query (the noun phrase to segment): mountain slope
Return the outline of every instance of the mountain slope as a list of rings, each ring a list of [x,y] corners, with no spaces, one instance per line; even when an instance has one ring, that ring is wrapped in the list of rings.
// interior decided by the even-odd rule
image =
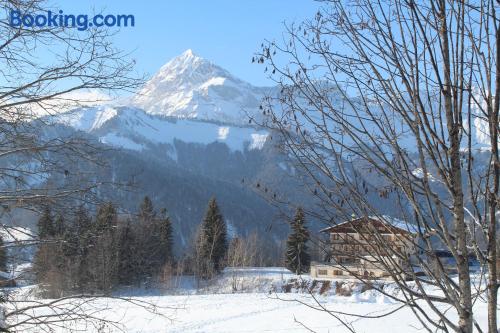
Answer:
[[[187,143],[206,145],[217,142],[225,144],[232,151],[257,150],[262,149],[269,135],[267,131],[250,126],[242,126],[203,121],[199,121],[195,119],[179,119],[175,117],[165,117],[147,114],[141,109],[130,107],[99,106],[78,109],[59,115],[55,121],[96,136],[102,142],[117,147],[138,151],[157,148],[158,145],[167,145],[173,148],[175,140]],[[171,157],[175,160],[176,151],[171,149]]]

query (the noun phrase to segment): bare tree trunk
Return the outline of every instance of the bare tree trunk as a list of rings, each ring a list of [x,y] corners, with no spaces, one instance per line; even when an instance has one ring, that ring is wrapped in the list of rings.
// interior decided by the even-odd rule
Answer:
[[[472,313],[471,284],[468,260],[467,235],[464,217],[464,198],[462,184],[462,176],[460,158],[460,137],[461,125],[458,116],[462,111],[454,109],[458,107],[452,100],[451,72],[451,66],[446,14],[447,12],[446,1],[440,0],[440,24],[441,43],[443,62],[443,72],[444,83],[442,89],[442,93],[444,97],[444,107],[450,142],[449,155],[451,164],[450,175],[452,187],[453,209],[455,232],[457,243],[457,266],[459,281],[461,292],[460,296],[459,321],[460,332],[467,333],[472,332]]]
[[[488,238],[487,258],[489,275],[488,276],[488,333],[497,333],[497,318],[498,286],[498,274],[496,265],[497,261],[497,233],[496,216],[499,190],[500,170],[499,171],[500,164],[498,148],[498,119],[500,104],[500,29],[497,27],[495,39],[497,47],[496,50],[496,64],[495,87],[495,93],[493,106],[488,109],[488,117],[492,159],[491,163],[492,171],[492,186],[488,193],[487,199],[489,208]]]

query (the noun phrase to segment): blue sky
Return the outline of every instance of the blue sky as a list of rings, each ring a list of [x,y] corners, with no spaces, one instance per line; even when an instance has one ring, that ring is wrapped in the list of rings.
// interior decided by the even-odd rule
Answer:
[[[140,1],[100,0],[60,1],[54,0],[58,7],[68,14],[91,14],[95,11],[101,11],[106,14],[133,14],[135,18],[135,27],[123,28],[116,37],[116,43],[122,49],[134,51],[133,56],[137,61],[137,69],[148,74],[153,74],[170,59],[190,48],[198,55],[210,60],[228,70],[235,75],[255,85],[270,85],[261,67],[250,63],[253,53],[257,51],[263,39],[280,39],[283,31],[283,22],[299,21],[314,16],[320,4],[311,0],[200,0]]]

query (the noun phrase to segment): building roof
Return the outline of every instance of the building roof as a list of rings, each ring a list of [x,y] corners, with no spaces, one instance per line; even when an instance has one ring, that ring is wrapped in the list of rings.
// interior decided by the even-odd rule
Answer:
[[[416,234],[417,232],[416,226],[407,222],[385,215],[379,216],[381,217],[376,216],[362,217],[343,222],[336,225],[325,228],[319,231],[322,232],[355,233],[357,233],[369,224],[374,227],[382,234]]]

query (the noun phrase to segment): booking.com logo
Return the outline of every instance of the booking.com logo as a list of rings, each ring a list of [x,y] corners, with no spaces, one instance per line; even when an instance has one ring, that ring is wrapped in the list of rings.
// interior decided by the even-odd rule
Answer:
[[[10,10],[9,21],[10,26],[15,27],[75,27],[80,31],[86,30],[92,27],[122,27],[135,26],[135,19],[134,15],[104,15],[98,14],[91,17],[87,15],[81,15],[64,14],[62,10],[56,12],[48,11],[41,13],[31,14],[27,13],[23,13],[19,10]]]

